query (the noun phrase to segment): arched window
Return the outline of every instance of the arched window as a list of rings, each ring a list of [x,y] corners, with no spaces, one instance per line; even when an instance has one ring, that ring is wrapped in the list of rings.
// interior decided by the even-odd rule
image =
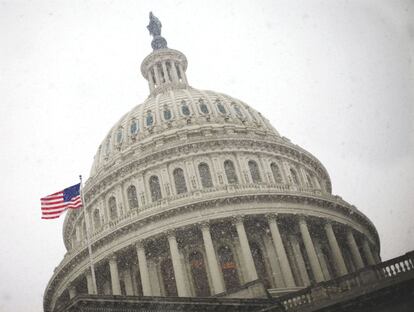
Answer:
[[[237,184],[238,182],[238,180],[234,165],[232,161],[230,160],[226,160],[224,163],[224,168],[227,179],[229,184]]]
[[[234,103],[233,108],[236,113],[237,117],[242,118],[244,117],[244,115],[241,110],[239,106],[235,104]]]
[[[93,216],[94,228],[95,230],[100,229],[101,225],[100,213],[99,209],[95,209],[93,212]]]
[[[138,121],[134,119],[134,120],[131,121],[130,128],[130,133],[133,135],[137,134],[139,130],[139,126]]]
[[[183,169],[179,168],[176,168],[173,172],[174,181],[177,194],[185,193],[187,192],[187,188],[185,178]]]
[[[252,180],[253,183],[257,183],[262,181],[261,178],[257,162],[250,160],[248,163],[248,165],[250,172]]]
[[[261,279],[266,289],[271,288],[269,277],[270,276],[267,272],[265,262],[265,258],[264,260],[263,254],[259,246],[256,242],[251,242],[250,247],[255,266],[259,279]]]
[[[295,169],[291,168],[290,167],[290,172],[293,184],[298,185],[300,184],[299,181],[297,173]]]
[[[165,291],[165,296],[174,296],[174,297],[178,296],[173,268],[172,262],[171,259],[167,258],[167,259],[163,260],[160,265],[162,277],[163,282]]]
[[[199,173],[201,180],[202,187],[205,188],[213,187],[212,178],[210,172],[209,166],[205,163],[200,163],[198,166]]]
[[[117,205],[116,200],[114,196],[111,196],[108,201],[109,211],[111,221],[112,220],[117,219],[118,215],[117,209]]]
[[[216,102],[217,108],[220,113],[224,115],[227,113],[227,112],[223,104],[217,99]]]
[[[133,185],[132,185],[128,187],[127,192],[128,201],[129,207],[130,209],[134,209],[138,208],[138,200],[137,196],[136,187]]]
[[[164,119],[167,121],[168,121],[172,118],[172,114],[170,109],[166,108],[165,108],[163,112]]]
[[[203,256],[199,251],[193,251],[189,256],[189,261],[195,289],[195,293],[197,297],[205,297],[210,296],[210,289],[208,284],[208,280],[204,261]]]
[[[123,140],[123,129],[121,128],[120,127],[117,131],[116,139],[117,143],[117,144],[121,144]]]
[[[238,276],[236,262],[234,261],[234,257],[232,252],[229,246],[225,245],[218,249],[218,256],[223,275],[224,280],[227,291],[234,289],[240,286],[240,281]]]
[[[312,181],[311,174],[307,173],[306,174],[307,183],[309,187],[313,187],[314,186]]]
[[[282,183],[283,181],[282,177],[281,172],[278,165],[275,163],[271,163],[271,165],[270,165],[273,176],[275,183]]]
[[[160,185],[158,176],[151,176],[149,180],[149,184],[151,196],[152,201],[154,202],[160,200],[162,197]]]
[[[209,110],[206,104],[205,104],[203,99],[199,99],[199,103],[200,111],[204,114],[208,114],[209,112]]]
[[[151,127],[153,124],[153,120],[154,122],[153,116],[151,112],[148,112],[146,118],[146,123],[147,127]]]
[[[191,113],[189,108],[185,101],[183,100],[181,103],[181,111],[184,116],[189,116]]]

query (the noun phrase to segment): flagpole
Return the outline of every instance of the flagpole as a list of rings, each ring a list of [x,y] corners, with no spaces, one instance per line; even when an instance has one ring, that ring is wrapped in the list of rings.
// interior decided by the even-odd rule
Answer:
[[[80,181],[80,188],[81,198],[83,206],[83,209],[85,221],[86,234],[88,249],[90,265],[92,280],[93,294],[97,294],[97,289],[95,273],[93,259],[92,255],[92,251],[89,233],[89,223],[86,217],[86,210],[84,197],[83,190],[82,175],[79,175]]]

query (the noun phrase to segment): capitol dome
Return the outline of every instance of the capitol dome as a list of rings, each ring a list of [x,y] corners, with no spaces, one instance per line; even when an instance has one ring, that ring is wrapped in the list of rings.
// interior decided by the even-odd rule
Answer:
[[[122,117],[112,128],[99,146],[84,191],[85,209],[68,211],[64,222],[63,237],[68,252],[55,270],[45,292],[44,311],[57,311],[78,294],[133,296],[255,298],[271,295],[275,297],[358,270],[366,265],[378,263],[380,247],[377,231],[369,219],[355,207],[332,193],[328,172],[316,157],[283,137],[261,114],[240,100],[221,93],[196,89],[189,85],[186,74],[187,59],[181,52],[170,49],[161,34],[159,22],[153,15],[148,29],[154,37],[152,44],[153,52],[142,62],[141,71],[149,85],[150,93],[147,99]],[[92,256],[88,256],[88,240],[91,246]]]

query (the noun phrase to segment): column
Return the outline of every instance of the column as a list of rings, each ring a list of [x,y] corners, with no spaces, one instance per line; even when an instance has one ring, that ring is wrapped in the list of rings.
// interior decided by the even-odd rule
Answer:
[[[158,88],[161,84],[162,83],[160,77],[158,69],[158,64],[155,64],[153,67],[156,83],[156,84]]]
[[[211,236],[209,224],[208,222],[201,223],[201,230],[206,254],[209,271],[212,281],[213,294],[218,294],[224,292],[225,290],[220,272],[220,270],[216,255],[213,244]]]
[[[336,238],[331,222],[328,220],[324,225],[324,227],[328,240],[329,245],[333,258],[336,268],[340,276],[348,274],[344,259]]]
[[[177,70],[175,63],[176,62],[171,62],[171,66],[173,78],[173,82],[178,83],[179,81]]]
[[[139,240],[136,244],[136,246],[138,261],[141,283],[143,294],[143,296],[152,296],[151,285],[149,275],[148,267],[146,258],[145,249],[143,243]]]
[[[348,228],[346,236],[348,245],[350,249],[353,260],[355,265],[357,269],[360,269],[364,267],[364,264],[357,245],[351,228]]]
[[[237,216],[234,220],[234,221],[239,239],[245,266],[245,270],[247,278],[247,282],[253,281],[258,279],[258,278],[254,262],[247,237],[243,222],[243,217],[241,216]]]
[[[162,67],[164,74],[165,82],[170,82],[171,80],[170,81],[169,73],[168,73],[165,61],[162,62]]]
[[[322,248],[322,244],[320,240],[318,239],[314,239],[313,241],[320,265],[321,265],[322,271],[324,275],[324,279],[327,280],[331,279],[331,275],[328,269],[328,265],[326,261],[325,260],[325,256]]]
[[[70,285],[68,289],[69,293],[69,298],[71,299],[75,297],[76,295],[76,289],[74,285]]]
[[[172,263],[173,265],[174,274],[176,282],[178,294],[179,297],[189,297],[185,283],[185,276],[184,269],[181,262],[177,243],[175,233],[174,231],[170,231],[167,233],[168,237],[168,241],[170,249]]]
[[[117,259],[116,255],[112,255],[110,259],[109,260],[110,273],[111,277],[112,290],[112,294],[115,295],[121,295],[121,290],[119,278],[118,268],[117,263]]]
[[[93,282],[92,278],[92,274],[91,274],[90,270],[86,270],[88,271],[85,273],[87,285],[87,288],[88,294],[96,294],[94,290]]]
[[[374,265],[376,264],[370,248],[368,240],[365,237],[363,240],[363,246],[362,246],[365,257],[367,259],[368,265]]]
[[[181,76],[183,83],[188,84],[186,77],[185,70],[184,72],[183,67],[180,63],[179,65],[179,69],[181,74]]]
[[[124,280],[123,278],[125,285],[125,291],[127,296],[132,296],[134,295],[133,291],[132,280],[131,273],[129,269],[126,269],[124,272]]]
[[[305,218],[302,215],[299,220],[299,226],[302,237],[305,247],[310,264],[312,271],[314,277],[316,282],[322,282],[324,279],[323,273],[317,257],[315,249],[311,238]]]
[[[286,287],[295,287],[295,283],[289,262],[286,252],[279,230],[276,219],[276,215],[268,215],[267,217],[270,230],[272,237],[273,243],[276,250],[276,254],[280,265],[283,277]]]
[[[310,284],[310,279],[307,270],[306,271],[306,266],[298,240],[296,235],[290,235],[289,238],[292,247],[293,255],[296,260],[299,273],[301,278],[303,282],[303,286],[309,286]]]

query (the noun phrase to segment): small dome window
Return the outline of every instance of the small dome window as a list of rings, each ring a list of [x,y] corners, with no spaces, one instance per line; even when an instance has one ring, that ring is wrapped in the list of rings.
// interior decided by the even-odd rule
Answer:
[[[164,119],[168,121],[169,120],[172,118],[172,114],[170,109],[166,108],[165,108],[163,112]]]
[[[216,104],[219,112],[224,115],[224,114],[228,113],[227,112],[223,104],[218,100],[216,100]]]
[[[123,140],[123,129],[121,128],[119,128],[117,132],[116,138],[117,144],[121,144]]]
[[[207,106],[204,102],[203,99],[199,99],[199,103],[200,111],[204,114],[208,114],[209,112],[209,110]]]
[[[133,120],[130,125],[130,133],[133,135],[137,134],[139,130],[139,125],[137,120]]]
[[[185,101],[182,101],[181,104],[182,104],[181,109],[183,115],[185,116],[189,116],[190,114],[191,113],[189,108]]]
[[[153,116],[151,112],[148,112],[146,118],[146,124],[149,128],[150,127],[153,125],[154,120]]]
[[[233,107],[234,110],[237,116],[237,117],[241,118],[245,117],[244,116],[239,106],[234,104]]]

